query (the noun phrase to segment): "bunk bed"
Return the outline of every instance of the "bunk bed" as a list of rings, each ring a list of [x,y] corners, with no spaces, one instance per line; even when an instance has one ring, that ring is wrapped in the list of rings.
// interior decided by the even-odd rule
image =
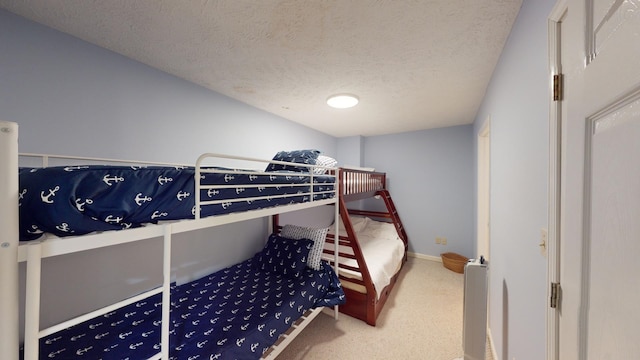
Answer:
[[[323,258],[335,265],[335,256],[338,255],[338,274],[347,298],[346,303],[339,308],[340,312],[364,321],[370,325],[374,326],[398,278],[400,271],[407,259],[408,237],[386,185],[386,174],[365,169],[338,168],[339,194],[338,204],[340,216],[328,233],[323,252]],[[380,211],[362,210],[354,208],[348,208],[347,204],[373,198],[384,201],[384,210]],[[279,216],[274,216],[274,223],[280,228]]]
[[[270,235],[263,249],[252,258],[199,279],[183,284],[172,283],[171,248],[173,235],[206,228],[320,206],[337,204],[337,177],[326,169],[307,161],[283,161],[277,156],[269,161],[204,153],[192,167],[173,166],[125,161],[126,165],[77,165],[80,158],[71,158],[73,165],[61,167],[48,167],[49,156],[43,156],[43,167],[19,168],[18,124],[0,121],[0,290],[0,357],[7,360],[49,358],[97,358],[96,350],[105,358],[181,359],[203,357],[274,358],[326,306],[336,306],[344,302],[344,295],[336,275],[336,269],[319,260],[312,267],[309,253],[324,242],[316,239],[288,239],[276,234]],[[45,329],[40,329],[40,294],[42,262],[45,258],[155,238],[163,242],[161,285],[113,304]],[[26,289],[23,353],[19,348],[19,284],[18,265],[26,261]],[[225,158],[243,162],[260,162],[268,164],[266,170],[249,170],[206,166],[213,158]],[[65,338],[80,345],[69,355],[70,345],[61,345]],[[116,205],[112,199],[127,199]],[[165,200],[162,193],[171,193]],[[243,177],[247,182],[237,183]]]

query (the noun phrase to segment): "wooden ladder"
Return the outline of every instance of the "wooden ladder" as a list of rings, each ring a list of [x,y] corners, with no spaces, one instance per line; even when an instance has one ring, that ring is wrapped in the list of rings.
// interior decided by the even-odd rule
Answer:
[[[396,208],[394,204],[390,194],[388,190],[380,190],[376,193],[381,196],[385,204],[389,214],[395,226],[397,231],[400,236],[406,247],[408,246],[408,237],[405,230]]]

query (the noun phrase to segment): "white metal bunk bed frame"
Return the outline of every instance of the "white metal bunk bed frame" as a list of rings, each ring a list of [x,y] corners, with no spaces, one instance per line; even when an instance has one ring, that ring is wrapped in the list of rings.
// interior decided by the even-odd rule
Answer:
[[[90,234],[77,237],[58,238],[30,241],[24,244],[19,244],[19,216],[18,212],[19,190],[18,169],[19,165],[18,140],[18,124],[0,120],[0,201],[0,319],[0,358],[7,360],[17,360],[19,356],[19,283],[18,262],[27,262],[24,343],[24,360],[38,359],[39,339],[63,329],[158,293],[162,293],[162,314],[161,351],[150,359],[169,359],[169,325],[172,235],[180,233],[320,206],[333,204],[335,208],[335,222],[339,222],[338,191],[339,182],[336,176],[334,184],[334,195],[332,199],[313,200],[313,185],[308,202],[273,207],[256,210],[200,218],[200,207],[219,202],[205,202],[200,199],[200,190],[209,188],[195,180],[196,208],[195,219],[185,220],[163,224],[149,224],[139,228]],[[157,237],[163,237],[163,282],[162,286],[45,329],[40,330],[40,300],[41,262],[43,258],[138,241]],[[264,358],[273,359],[322,311],[320,307],[309,311],[284,334],[269,351],[264,354]],[[197,159],[195,179],[200,179],[200,173],[216,171],[201,168],[204,161],[214,157],[234,160],[291,165],[291,163],[243,157],[237,157],[207,153]],[[65,159],[136,164],[174,166],[174,164],[55,156]],[[48,155],[42,155],[44,167],[48,165]],[[314,171],[309,171],[310,183],[313,184]],[[338,273],[337,254],[333,270]],[[334,318],[338,316],[337,305],[334,309]],[[313,167],[305,164],[294,164],[298,166]],[[41,156],[34,154],[26,154],[26,156]]]

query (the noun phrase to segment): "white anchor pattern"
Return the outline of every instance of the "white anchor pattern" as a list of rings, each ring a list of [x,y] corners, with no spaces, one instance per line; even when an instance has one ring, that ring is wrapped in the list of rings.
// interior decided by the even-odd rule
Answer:
[[[33,169],[29,168],[20,169],[19,205],[20,213],[20,241],[34,240],[44,233],[51,233],[58,236],[81,235],[96,231],[119,230],[164,220],[192,219],[195,201],[193,180],[195,168],[110,166],[90,165],[84,166],[54,167]],[[210,206],[201,206],[201,217],[309,201],[310,178],[286,171],[267,173],[245,170],[214,168],[220,173],[202,173],[202,184],[215,186],[201,189],[201,199],[213,202]],[[334,178],[330,176],[313,176],[314,200],[334,197],[332,191]],[[305,186],[293,186],[301,183]]]
[[[258,256],[266,251],[268,246],[253,258],[192,282],[177,286],[172,283],[170,338],[170,359],[258,359],[299,316],[310,308],[320,306],[331,306],[344,303],[344,295],[336,275],[328,264],[324,262],[320,272],[305,267],[298,277],[274,272],[261,271]],[[158,294],[44,338],[40,341],[40,354],[42,359],[138,359],[149,358],[160,350],[162,294]],[[297,246],[289,247],[295,251],[305,242],[299,242]]]

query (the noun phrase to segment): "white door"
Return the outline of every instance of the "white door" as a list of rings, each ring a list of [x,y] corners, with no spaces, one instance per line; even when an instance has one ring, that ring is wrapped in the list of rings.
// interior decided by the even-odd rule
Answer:
[[[560,213],[560,269],[561,295],[559,337],[559,359],[640,359],[640,337],[637,332],[640,321],[640,281],[637,258],[640,254],[640,0],[568,0],[568,16],[564,19],[562,29],[569,41],[563,48],[563,65],[565,80],[566,117],[562,123]]]

